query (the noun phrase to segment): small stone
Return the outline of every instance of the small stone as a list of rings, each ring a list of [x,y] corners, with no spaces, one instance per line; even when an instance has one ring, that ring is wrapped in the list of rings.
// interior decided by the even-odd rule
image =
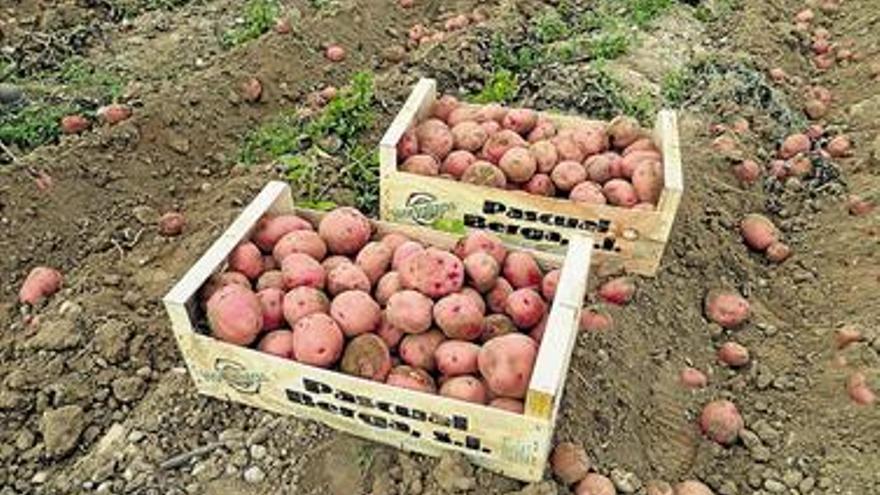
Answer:
[[[75,320],[82,312],[82,307],[78,304],[72,301],[67,300],[67,301],[62,302],[59,308],[59,314],[68,318],[68,319]]]
[[[264,446],[257,444],[250,446],[250,455],[253,460],[260,460],[266,457],[267,453],[267,449]]]
[[[40,428],[44,441],[46,452],[51,457],[61,457],[72,451],[76,446],[81,434],[85,427],[85,417],[83,409],[77,405],[70,405],[59,408],[45,411],[41,417]]]
[[[48,473],[45,471],[40,471],[36,473],[35,473],[31,480],[31,483],[38,485],[45,483],[48,478]]]
[[[265,479],[265,474],[262,469],[257,466],[253,466],[248,468],[244,471],[244,480],[248,482],[253,484],[260,483]]]
[[[406,51],[404,47],[399,45],[393,45],[382,50],[382,56],[387,62],[392,63],[398,63],[404,60],[406,56]]]
[[[433,476],[438,485],[445,491],[455,493],[468,491],[476,488],[476,480],[473,476],[473,468],[466,458],[460,454],[454,453],[447,453],[442,456],[436,468],[434,469]]]
[[[99,355],[105,359],[108,363],[119,363],[127,357],[128,341],[131,333],[129,329],[123,322],[116,320],[108,320],[99,326],[95,331],[93,343]]]
[[[137,376],[130,376],[128,377],[122,377],[114,380],[111,386],[112,388],[114,397],[122,402],[132,402],[142,397],[145,389],[145,383],[143,379]]]
[[[833,485],[833,481],[831,478],[827,477],[821,477],[818,481],[818,487],[821,489],[825,490],[829,488]]]
[[[766,479],[763,484],[764,489],[771,493],[784,493],[786,490],[786,486],[782,483],[776,480],[770,479]]]
[[[113,485],[112,481],[105,481],[99,485],[95,491],[96,495],[111,495],[113,492]]]
[[[0,84],[0,104],[11,104],[17,102],[23,98],[23,93],[21,89],[16,86],[9,84]]]
[[[30,431],[26,429],[22,429],[16,437],[15,444],[16,448],[20,451],[24,451],[27,450],[33,446],[35,439],[35,435]]]
[[[180,235],[183,231],[186,224],[186,220],[183,214],[178,212],[166,212],[159,220],[158,225],[159,235],[166,237],[172,237]]]
[[[129,433],[128,437],[128,441],[131,443],[137,443],[141,441],[146,436],[145,433],[139,430],[133,430]]]
[[[26,342],[26,347],[34,349],[41,349],[55,351],[59,351],[73,348],[79,345],[81,339],[81,335],[77,330],[75,324],[71,321],[67,319],[61,319],[56,321],[46,321],[41,325],[37,334],[32,337]]]
[[[168,144],[171,149],[178,153],[182,155],[187,155],[190,150],[190,144],[189,140],[182,136],[176,134],[172,134],[168,139]]]
[[[798,490],[803,494],[806,494],[811,492],[815,486],[816,482],[814,478],[810,476],[808,476],[801,481],[798,486]]]
[[[785,485],[791,488],[797,487],[803,479],[803,474],[796,470],[791,469],[784,472],[783,475],[782,480]]]
[[[738,490],[736,485],[733,481],[727,480],[722,483],[718,488],[719,495],[738,495]]]
[[[611,470],[610,476],[616,488],[621,492],[627,494],[636,493],[642,486],[640,479],[633,473],[617,468]]]
[[[155,221],[158,215],[156,210],[149,206],[145,205],[141,205],[133,208],[132,213],[136,220],[143,225],[152,225]]]

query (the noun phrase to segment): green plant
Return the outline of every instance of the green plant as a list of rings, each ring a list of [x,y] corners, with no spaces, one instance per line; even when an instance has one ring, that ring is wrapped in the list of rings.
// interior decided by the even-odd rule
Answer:
[[[279,11],[279,6],[277,0],[249,0],[245,7],[244,20],[242,24],[225,32],[222,39],[223,44],[228,47],[236,46],[254,39],[258,37],[269,30],[274,23]]]
[[[121,96],[124,86],[124,81],[116,74],[104,69],[95,67],[81,57],[73,57],[64,61],[57,73],[47,75],[47,79],[54,79],[57,84],[65,85],[68,90],[83,93],[90,93],[97,98],[113,100]]]
[[[708,0],[700,3],[694,11],[694,16],[702,22],[707,23],[714,22],[727,17],[734,12],[738,4],[737,0]]]
[[[664,101],[673,105],[679,105],[684,101],[690,83],[690,79],[685,69],[670,70],[665,74],[661,83],[661,95]]]
[[[516,96],[519,90],[519,86],[516,76],[509,70],[502,69],[494,73],[490,79],[485,84],[481,91],[472,98],[475,103],[508,102],[512,101]]]
[[[624,0],[629,12],[629,20],[638,27],[642,27],[661,15],[675,3],[674,0]]]
[[[558,10],[552,9],[548,9],[545,13],[536,18],[534,22],[534,29],[539,40],[543,43],[551,43],[568,38],[571,34],[571,29],[561,16]]]
[[[72,112],[73,108],[66,104],[54,105],[38,102],[29,105],[16,112],[11,112],[0,115],[0,141],[9,144],[13,144],[22,149],[32,149],[46,143],[54,141],[60,135],[59,122],[62,117]]]
[[[619,30],[611,31],[601,31],[597,36],[590,40],[589,47],[590,54],[592,59],[607,60],[614,59],[626,53],[629,48],[629,39],[626,34]]]

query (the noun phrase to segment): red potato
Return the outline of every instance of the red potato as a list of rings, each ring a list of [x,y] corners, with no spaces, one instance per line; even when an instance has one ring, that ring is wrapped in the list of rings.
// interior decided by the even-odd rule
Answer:
[[[260,340],[258,344],[257,349],[262,352],[286,359],[294,359],[293,344],[293,332],[285,329],[272,331],[264,335]]]
[[[399,273],[395,271],[391,271],[382,276],[377,283],[374,292],[375,299],[380,305],[385,306],[388,300],[393,294],[402,290]]]
[[[447,156],[440,167],[440,173],[445,173],[451,175],[457,179],[460,179],[469,166],[473,164],[477,159],[471,152],[463,150],[454,150]]]
[[[478,404],[486,404],[488,400],[488,394],[485,385],[478,379],[472,376],[466,375],[453,377],[445,381],[441,386],[439,392],[440,395],[465,401]]]
[[[706,485],[701,482],[694,480],[686,480],[674,486],[674,495],[714,495],[713,491]]]
[[[478,366],[491,392],[498,396],[519,399],[525,397],[537,353],[537,345],[534,340],[525,335],[517,333],[512,333],[491,339],[482,346],[478,359]]]
[[[417,154],[409,157],[400,165],[400,170],[404,172],[427,176],[437,176],[440,172],[440,166],[434,156],[426,154]]]
[[[499,278],[494,288],[486,294],[486,300],[489,310],[495,313],[504,313],[507,299],[514,289],[508,280],[504,278]]]
[[[758,181],[761,175],[761,170],[759,165],[753,160],[745,160],[733,167],[734,176],[743,184],[750,185]]]
[[[453,127],[463,122],[474,121],[481,123],[485,120],[485,116],[481,115],[480,108],[470,105],[460,105],[451,111],[446,121],[449,127]]]
[[[725,342],[719,349],[717,355],[719,361],[724,364],[731,367],[740,367],[748,364],[750,358],[748,349],[740,344],[733,342]]]
[[[161,236],[168,237],[172,237],[180,235],[183,231],[186,224],[186,220],[183,214],[176,212],[168,212],[161,216],[158,222],[158,231]]]
[[[600,305],[582,308],[581,315],[579,321],[579,327],[581,331],[590,332],[594,331],[599,332],[608,331],[612,329],[614,325],[614,320],[610,313]]]
[[[708,380],[705,374],[701,371],[692,367],[684,367],[680,374],[680,383],[687,388],[692,389],[704,388],[708,384]]]
[[[556,195],[556,189],[549,175],[539,173],[534,175],[531,179],[522,186],[523,190],[531,194],[552,197]]]
[[[454,250],[456,255],[463,259],[476,252],[485,252],[491,255],[499,264],[503,263],[507,255],[507,251],[502,241],[493,233],[481,230],[472,230],[463,238],[459,240]]]
[[[313,258],[303,253],[293,253],[282,259],[281,268],[285,289],[292,289],[301,286],[307,286],[317,288],[323,288],[326,281],[326,275],[321,264]]]
[[[257,293],[257,297],[261,305],[263,322],[262,327],[263,331],[268,331],[277,329],[281,327],[285,321],[283,310],[283,302],[285,295],[283,290],[275,288],[263,289]]]
[[[527,143],[520,135],[513,131],[508,129],[504,129],[488,137],[482,149],[482,155],[485,160],[494,164],[498,164],[501,159],[508,150],[515,147],[528,147]]]
[[[490,314],[483,319],[482,331],[480,337],[480,341],[484,343],[499,336],[517,332],[518,330],[511,319],[506,314]]]
[[[298,216],[290,214],[271,216],[263,217],[258,223],[255,232],[252,236],[252,241],[264,252],[272,252],[275,244],[285,235],[291,232],[299,230],[315,230],[309,222]]]
[[[632,179],[633,188],[639,201],[653,204],[657,203],[663,188],[663,178],[662,167],[660,163],[656,162],[643,161],[637,165],[633,172]]]
[[[648,138],[639,138],[631,144],[624,149],[621,154],[623,156],[627,156],[635,152],[640,151],[651,151],[660,154],[660,151],[654,143],[652,139]]]
[[[498,165],[504,173],[508,182],[521,183],[527,182],[535,173],[537,169],[537,163],[535,158],[526,147],[515,147],[508,150],[502,157]]]
[[[244,346],[251,344],[256,338],[263,326],[263,319],[261,303],[256,294],[249,289],[233,284],[220,287],[210,298],[207,303],[207,317],[213,336],[223,341]]]
[[[318,232],[332,254],[353,255],[363,248],[372,236],[372,227],[369,220],[357,209],[350,207],[341,207],[333,210],[325,215],[318,227]]]
[[[251,290],[251,283],[244,275],[238,272],[223,272],[210,276],[201,289],[201,300],[203,307],[210,298],[217,290],[226,285],[235,284]]]
[[[418,140],[414,129],[407,129],[402,135],[397,145],[397,158],[398,162],[404,162],[409,158],[418,154],[419,148]]]
[[[791,255],[792,251],[788,245],[780,241],[776,241],[767,248],[765,255],[769,261],[776,263],[781,263],[787,259]]]
[[[529,133],[527,139],[530,143],[534,143],[540,141],[549,139],[556,135],[557,131],[557,128],[553,121],[545,117],[539,115],[534,128]]]
[[[794,134],[785,138],[779,150],[779,157],[783,159],[789,159],[801,153],[805,153],[809,151],[811,147],[811,143],[809,137],[804,134]]]
[[[509,129],[521,135],[526,135],[536,126],[538,119],[538,114],[534,110],[521,108],[516,108],[508,110],[502,122],[502,127]]]
[[[62,287],[63,277],[60,272],[52,268],[44,266],[39,266],[32,269],[28,274],[19,290],[19,301],[24,304],[35,304],[41,300],[50,296],[57,292]]]
[[[707,404],[702,411],[700,418],[700,425],[703,432],[712,440],[723,445],[728,445],[733,443],[738,437],[744,425],[743,420],[734,404],[727,400],[716,400]]]
[[[827,114],[828,110],[828,105],[822,101],[817,99],[810,99],[805,102],[804,107],[804,111],[810,119],[816,120],[821,118]]]
[[[863,337],[861,331],[853,325],[848,324],[836,330],[834,334],[835,348],[841,350],[856,342],[862,341]]]
[[[393,252],[389,247],[382,243],[373,241],[365,245],[357,255],[355,259],[355,264],[361,268],[367,276],[372,284],[376,284],[380,278],[386,273],[391,263]]]
[[[706,296],[704,303],[705,313],[709,319],[725,328],[729,329],[737,327],[748,319],[750,315],[750,307],[748,301],[738,294],[731,291],[714,289],[709,291]]]
[[[525,329],[531,328],[538,324],[545,315],[547,310],[546,304],[536,290],[529,288],[515,290],[508,298],[505,309],[506,313],[517,327]]]
[[[450,252],[433,247],[429,247],[422,252],[413,255],[402,262],[399,271],[402,285],[408,289],[415,289],[432,298],[438,298],[458,291],[463,287],[465,274],[463,262]]]
[[[550,459],[551,469],[553,473],[564,485],[569,486],[579,482],[585,478],[589,472],[591,467],[591,462],[584,448],[579,444],[572,442],[560,442],[553,450]]]
[[[788,169],[789,175],[800,178],[803,178],[812,175],[814,167],[813,166],[812,161],[809,156],[803,155],[799,155],[788,161]]]
[[[284,283],[283,274],[280,270],[269,270],[260,275],[255,285],[256,290],[259,291],[269,288],[285,289]]]
[[[425,332],[430,328],[432,321],[433,302],[426,296],[414,290],[403,290],[394,294],[388,299],[385,310],[385,317],[389,323],[405,333],[412,334],[417,334]]]
[[[589,181],[584,181],[574,187],[569,194],[569,199],[578,204],[587,205],[603,205],[607,203],[607,200],[602,191],[602,186],[597,183]]]
[[[538,288],[542,282],[543,276],[540,268],[534,257],[529,253],[522,251],[513,251],[506,257],[502,266],[502,272],[504,276],[513,288],[519,289],[524,288]]]
[[[436,367],[435,353],[440,344],[445,340],[445,336],[438,330],[434,329],[423,333],[405,335],[399,345],[399,354],[402,361],[409,365],[429,371],[434,371]]]
[[[436,385],[432,377],[424,370],[404,365],[393,367],[385,383],[389,385],[432,394],[436,393]]]
[[[541,294],[546,301],[551,301],[554,299],[559,280],[561,273],[561,269],[553,269],[545,274],[541,283]]]
[[[490,400],[489,406],[498,409],[500,409],[517,414],[522,414],[524,411],[524,405],[522,401],[514,399],[501,397]]]
[[[545,332],[548,319],[548,314],[545,313],[545,315],[540,321],[540,322],[531,329],[528,334],[530,338],[539,344],[541,343]]]
[[[847,380],[846,386],[848,394],[853,402],[859,405],[872,405],[876,400],[876,395],[873,390],[869,387],[865,374],[861,372],[854,372]]]
[[[251,280],[258,278],[264,269],[262,254],[257,246],[251,242],[244,242],[236,247],[230,254],[228,260],[228,265],[230,270],[239,272],[243,274]]]
[[[764,251],[772,244],[778,240],[779,234],[774,224],[765,216],[758,214],[748,214],[740,223],[740,232],[746,244],[752,249],[758,251]]]
[[[635,206],[639,201],[634,186],[630,183],[622,179],[611,179],[603,185],[603,193],[606,197],[609,203],[613,205],[628,208]]]
[[[850,155],[852,146],[851,142],[847,136],[840,135],[831,139],[827,145],[826,149],[832,158],[842,158]]]
[[[612,178],[613,165],[616,161],[620,161],[623,159],[616,153],[609,152],[592,156],[586,159],[584,165],[589,180],[596,183],[603,184]]]
[[[469,341],[477,339],[482,332],[484,310],[470,296],[460,293],[454,293],[441,298],[433,307],[433,318],[437,325],[448,338]]]
[[[433,103],[431,111],[432,116],[443,121],[447,121],[454,110],[460,107],[460,101],[455,97],[451,95],[443,95]]]
[[[616,277],[604,283],[599,287],[598,292],[599,298],[606,302],[617,305],[625,305],[630,302],[635,293],[636,288],[633,279],[626,277]]]
[[[487,135],[487,137],[493,135],[501,130],[501,125],[497,122],[493,120],[487,120],[489,121],[481,122],[479,125],[483,128]]]
[[[372,285],[368,276],[361,267],[352,263],[342,263],[327,274],[327,291],[331,296],[335,296],[345,291],[352,290],[360,290],[366,292],[370,291]]]
[[[275,245],[272,252],[276,261],[281,262],[290,254],[295,253],[302,253],[310,256],[318,261],[322,261],[325,257],[327,253],[327,247],[324,241],[316,232],[309,230],[299,230],[285,234]]]
[[[344,345],[344,335],[334,320],[328,315],[321,313],[313,313],[297,321],[293,329],[293,343],[295,360],[307,364],[324,368],[329,368],[338,361],[342,353]]]
[[[488,292],[495,286],[500,272],[500,268],[499,264],[493,256],[487,252],[483,251],[477,251],[464,258],[463,262],[468,281],[478,291],[482,293]]]
[[[645,485],[645,495],[675,495],[673,491],[673,487],[668,482],[660,480],[649,480]]]
[[[320,313],[329,313],[330,307],[330,302],[326,295],[322,291],[315,288],[304,286],[300,286],[289,291],[284,297],[283,304],[283,314],[285,319],[292,328],[299,320],[311,314]]]
[[[648,162],[653,162],[662,163],[662,158],[659,152],[653,151],[636,151],[621,157],[620,170],[623,178],[632,178],[636,169],[641,163]]]
[[[779,83],[783,82],[787,79],[788,75],[783,69],[776,67],[770,69],[768,73],[773,81]]]
[[[326,48],[325,52],[325,56],[329,61],[334,62],[340,62],[344,60],[346,56],[346,52],[344,48],[338,45],[331,45]]]
[[[574,493],[576,495],[616,495],[617,493],[614,484],[608,477],[595,473],[589,473],[576,485]]]
[[[476,121],[480,122],[489,121],[493,121],[501,125],[509,111],[509,109],[497,103],[490,103],[478,108]]]
[[[551,142],[556,149],[558,158],[560,162],[570,161],[579,163],[583,161],[585,157],[585,155],[581,147],[573,137],[571,133],[563,133],[564,130],[551,139]]]
[[[451,131],[453,138],[454,148],[467,151],[473,152],[481,150],[488,138],[488,134],[484,128],[476,122],[472,121],[464,121],[452,127]]]
[[[381,238],[380,242],[384,244],[390,248],[394,252],[399,247],[406,242],[411,240],[403,234],[393,232],[385,235]]]
[[[506,177],[503,171],[498,167],[486,161],[477,160],[468,167],[459,179],[463,182],[482,186],[498,188],[502,189],[506,187],[507,183]]]
[[[384,382],[391,370],[392,364],[389,348],[383,339],[373,333],[368,333],[357,336],[348,343],[344,350],[340,364],[340,370],[347,374],[375,381]]]
[[[427,154],[433,156],[438,162],[443,160],[452,150],[454,145],[454,140],[453,135],[448,126],[441,120],[432,118],[420,123],[416,128],[416,134],[420,147],[421,153]]]
[[[62,133],[67,135],[74,134],[79,134],[89,129],[91,125],[90,121],[86,117],[79,115],[69,115],[62,117],[60,123],[60,128]]]
[[[435,361],[438,371],[445,376],[451,377],[474,374],[478,373],[478,357],[480,350],[480,346],[468,341],[458,340],[448,340],[443,342],[435,349],[434,356]]]
[[[534,158],[536,163],[536,171],[545,174],[550,173],[557,163],[559,159],[556,148],[549,140],[540,140],[532,143],[529,147],[529,151]]]
[[[351,264],[352,260],[346,256],[338,255],[333,255],[324,259],[321,264],[325,271],[325,273],[329,273],[335,269],[339,266],[345,264]]]
[[[405,261],[412,256],[422,253],[425,249],[420,243],[408,240],[398,246],[394,251],[391,267],[393,271],[399,271]]]
[[[622,150],[629,146],[637,140],[642,137],[642,133],[640,125],[636,119],[626,116],[618,116],[610,121],[606,131],[610,139],[611,144],[616,148]]]
[[[572,137],[577,144],[581,149],[585,157],[605,152],[609,149],[609,138],[604,128],[600,126],[592,125],[585,125],[573,128]]]
[[[280,267],[280,263],[271,255],[263,255],[262,258],[263,270],[265,271],[278,270]]]
[[[390,349],[394,349],[399,343],[405,335],[402,331],[390,324],[384,314],[383,315],[382,321],[376,333],[386,344]]]
[[[585,181],[587,177],[587,173],[584,167],[577,161],[566,160],[557,164],[550,174],[552,180],[557,189],[564,192],[570,191],[577,185]]]
[[[346,337],[353,337],[362,334],[375,331],[381,323],[382,317],[382,311],[378,303],[373,300],[369,293],[359,290],[347,290],[337,295],[330,304],[330,314]]]
[[[480,310],[481,313],[485,314],[486,310],[486,305],[485,301],[480,293],[471,287],[463,287],[459,293],[466,296],[471,298]]]

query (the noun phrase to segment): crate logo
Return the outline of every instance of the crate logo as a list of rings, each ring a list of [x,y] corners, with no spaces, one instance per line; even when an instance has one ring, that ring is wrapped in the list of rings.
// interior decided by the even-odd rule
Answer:
[[[225,358],[216,358],[214,365],[214,370],[202,374],[208,381],[221,382],[242,393],[249,394],[255,394],[260,391],[261,385],[265,378],[262,373],[249,371],[242,363]]]
[[[392,215],[397,220],[412,219],[416,224],[428,226],[432,224],[443,217],[446,213],[455,209],[455,204],[450,202],[441,202],[433,195],[429,193],[420,192],[416,192],[409,195],[404,207],[393,210]]]

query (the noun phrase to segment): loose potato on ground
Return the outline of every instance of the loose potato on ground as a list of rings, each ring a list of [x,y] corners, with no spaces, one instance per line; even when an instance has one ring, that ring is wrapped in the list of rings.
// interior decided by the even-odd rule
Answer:
[[[283,314],[285,319],[292,328],[298,321],[308,315],[316,313],[329,313],[331,303],[323,291],[311,287],[301,286],[291,290],[284,296],[283,305]]]
[[[748,349],[740,344],[733,342],[725,342],[719,349],[717,355],[719,361],[724,364],[731,367],[740,367],[749,363],[749,353]]]
[[[44,298],[50,296],[59,290],[62,284],[63,278],[60,272],[52,268],[41,266],[31,269],[19,290],[19,301],[24,304],[35,304]]]
[[[560,162],[552,171],[550,176],[557,189],[566,192],[570,191],[576,186],[586,180],[587,176],[586,171],[581,163],[569,160]]]
[[[486,299],[487,305],[490,311],[496,313],[504,313],[507,299],[514,289],[510,283],[504,278],[500,278],[496,281],[496,285],[486,295]]]
[[[344,344],[344,337],[342,331],[331,317],[322,313],[313,313],[301,319],[294,325],[293,334],[294,357],[297,361],[318,367],[327,368],[336,363],[342,353]]]
[[[701,482],[694,480],[686,480],[674,486],[674,495],[714,495],[713,491],[706,485]]]
[[[477,159],[472,152],[462,150],[453,150],[444,160],[438,172],[451,175],[457,179],[461,179],[464,173]]]
[[[550,459],[551,468],[554,474],[564,485],[569,486],[584,479],[589,472],[591,463],[584,448],[579,444],[572,442],[562,442],[557,444],[552,453]]]
[[[303,253],[292,253],[285,258],[281,264],[281,268],[285,289],[289,290],[301,286],[305,286],[317,288],[323,288],[326,281],[326,275],[322,266],[317,260]]]
[[[550,176],[545,174],[535,174],[531,179],[522,186],[522,189],[528,193],[543,196],[552,197],[556,195],[556,188]]]
[[[663,178],[661,164],[655,161],[644,161],[637,165],[633,172],[632,179],[633,188],[639,201],[639,202],[655,204],[658,202],[663,188]]]
[[[368,276],[360,266],[352,263],[345,263],[338,266],[327,275],[327,291],[331,296],[335,296],[347,290],[359,290],[369,292],[372,285]]]
[[[340,364],[340,368],[344,373],[381,382],[385,381],[392,368],[391,358],[389,348],[383,339],[373,333],[366,333],[358,336],[351,340],[345,348]]]
[[[498,164],[501,159],[508,150],[515,147],[527,147],[528,143],[517,133],[508,129],[504,129],[488,137],[482,149],[482,158],[493,164]]]
[[[262,352],[274,355],[281,358],[290,359],[294,359],[293,346],[293,332],[285,329],[283,330],[275,330],[264,335],[260,340],[256,348]]]
[[[705,387],[708,384],[708,380],[705,374],[701,371],[692,367],[684,367],[680,373],[679,379],[682,385],[690,389],[697,389]]]
[[[617,305],[625,305],[631,300],[635,293],[636,288],[633,279],[626,277],[616,277],[602,284],[598,290],[598,294],[601,299],[606,302]]]
[[[408,289],[415,289],[432,298],[438,298],[458,291],[462,288],[464,281],[464,267],[462,261],[450,252],[433,247],[429,248],[408,258],[400,266],[399,270],[402,285]]]
[[[461,176],[461,182],[482,186],[498,188],[504,189],[507,184],[507,180],[503,171],[498,167],[486,161],[478,160],[470,165]]]
[[[451,377],[443,383],[439,391],[440,395],[478,404],[486,404],[487,400],[487,391],[485,385],[478,379],[472,376],[466,375]]]
[[[807,135],[798,133],[786,137],[781,146],[779,152],[779,157],[783,159],[789,159],[799,154],[808,152],[811,148],[811,141]]]
[[[704,303],[705,314],[712,321],[727,329],[735,328],[745,322],[750,317],[750,306],[747,300],[738,294],[734,292],[726,290],[715,289],[709,291],[706,296]]]
[[[537,345],[530,337],[517,333],[495,337],[484,344],[478,357],[478,366],[482,375],[486,380],[488,388],[497,396],[519,399],[525,397],[537,353]]]
[[[483,251],[477,251],[465,257],[463,262],[468,281],[477,290],[482,293],[488,292],[495,286],[500,272],[500,268],[499,264],[493,256],[487,252]]]
[[[441,343],[435,350],[434,356],[436,365],[438,370],[442,375],[450,377],[473,374],[478,373],[478,368],[477,361],[480,350],[480,346],[469,341],[457,340],[448,340]]]
[[[269,288],[285,289],[284,284],[283,273],[279,270],[269,270],[260,275],[255,285],[255,289],[258,291]]]
[[[389,323],[405,333],[414,334],[425,332],[430,328],[432,321],[433,302],[426,296],[414,290],[404,290],[393,294],[388,300],[385,309],[385,316]]]
[[[455,149],[473,152],[481,150],[489,136],[484,128],[476,122],[472,121],[467,121],[458,124],[452,127],[451,131],[453,138]]]
[[[263,319],[261,303],[257,295],[247,288],[235,284],[231,284],[219,288],[210,298],[207,303],[207,318],[213,336],[223,341],[239,345],[248,345],[252,343],[263,328]]]
[[[436,323],[448,338],[471,341],[479,337],[482,331],[483,317],[483,312],[473,299],[460,293],[446,295],[433,306],[433,316]]]
[[[549,174],[558,162],[559,158],[556,148],[549,140],[541,140],[533,143],[529,146],[529,151],[535,159],[538,173]]]
[[[438,347],[445,339],[443,333],[435,329],[422,333],[405,335],[399,345],[399,354],[401,359],[409,365],[430,371],[436,370],[435,352]]]
[[[506,304],[506,313],[511,319],[517,327],[525,329],[531,328],[539,323],[544,316],[547,310],[546,304],[539,294],[533,289],[529,288],[515,290],[509,297]]]
[[[507,178],[508,182],[519,183],[527,182],[535,173],[537,169],[537,165],[535,157],[531,154],[527,148],[521,147],[515,147],[510,149],[504,154],[499,162],[499,166]]]
[[[372,234],[372,227],[368,219],[357,209],[349,207],[341,207],[335,209],[324,216],[317,229],[321,237],[325,242],[331,254],[354,255],[369,241]]]
[[[554,299],[556,290],[561,273],[561,269],[553,269],[545,274],[541,283],[541,294],[546,301],[551,301]]]
[[[262,330],[267,331],[274,330],[283,326],[285,320],[283,312],[283,302],[285,295],[283,290],[275,288],[269,288],[257,292],[257,296],[260,301],[263,319]]]
[[[579,327],[581,331],[591,332],[594,331],[604,331],[611,330],[614,325],[613,317],[600,305],[583,307],[579,321]]]
[[[542,281],[543,276],[536,260],[531,254],[523,251],[513,251],[505,258],[502,271],[503,275],[513,288],[519,289],[524,288],[538,288]]]
[[[228,260],[228,266],[229,270],[238,272],[243,274],[249,279],[253,280],[259,277],[264,270],[264,266],[262,254],[257,246],[251,242],[243,242],[236,247],[230,254]]]
[[[436,393],[436,385],[432,377],[425,370],[404,365],[393,367],[386,381],[387,384],[398,387],[429,393],[433,394]]]
[[[279,263],[290,254],[295,253],[301,253],[309,255],[318,261],[322,261],[325,257],[327,253],[327,247],[325,243],[316,232],[309,230],[297,230],[284,235],[275,245],[273,249],[273,256]]]
[[[357,255],[354,262],[361,268],[368,277],[372,284],[376,284],[380,278],[387,272],[392,260],[393,252],[388,246],[379,242],[369,242]]]
[[[367,292],[359,290],[347,290],[336,296],[331,303],[330,314],[347,338],[374,331],[379,327],[382,317],[382,311],[378,303],[374,301]]]
[[[752,249],[758,251],[764,251],[772,244],[778,240],[779,236],[778,230],[772,222],[765,216],[758,214],[748,214],[740,223],[740,230],[745,243]]]
[[[376,300],[380,305],[385,306],[388,300],[393,294],[403,289],[400,280],[399,273],[395,271],[391,271],[382,276],[377,283],[374,292],[374,296]]]
[[[617,493],[613,481],[607,477],[596,473],[589,473],[575,486],[575,495],[616,495]]]
[[[506,314],[491,314],[483,318],[483,325],[481,334],[479,340],[484,343],[496,337],[507,334],[517,332],[518,330],[511,319]]]
[[[538,114],[534,110],[521,108],[515,108],[508,111],[502,121],[502,125],[505,129],[509,129],[521,135],[528,134],[536,126],[538,119]]]
[[[299,216],[288,214],[282,215],[265,217],[260,220],[252,237],[252,241],[264,252],[272,252],[274,246],[279,239],[290,232],[298,230],[314,230],[313,226],[307,221]]]
[[[709,403],[704,407],[700,417],[700,425],[703,432],[712,440],[723,445],[728,445],[736,441],[744,425],[743,420],[736,407],[731,401],[725,400],[716,400]]]
[[[419,124],[416,128],[416,136],[419,144],[420,152],[432,156],[439,162],[443,160],[453,149],[454,141],[453,135],[446,123],[438,119],[429,119]]]
[[[437,160],[433,156],[426,154],[416,154],[407,158],[399,167],[401,171],[426,176],[437,176],[440,172],[440,166]]]
[[[602,186],[597,183],[589,181],[584,181],[574,187],[569,194],[569,199],[576,203],[586,205],[603,205],[607,203],[607,200],[602,190]]]
[[[491,255],[499,264],[503,263],[507,253],[506,248],[501,240],[493,233],[482,230],[472,230],[463,238],[459,240],[454,250],[455,254],[459,257],[463,259],[476,252],[483,251]]]
[[[632,184],[622,179],[611,179],[603,185],[603,192],[611,205],[628,208],[632,207],[639,202],[636,192]]]
[[[495,408],[518,414],[522,414],[524,411],[524,405],[522,401],[514,399],[500,397],[491,400],[488,406]]]

